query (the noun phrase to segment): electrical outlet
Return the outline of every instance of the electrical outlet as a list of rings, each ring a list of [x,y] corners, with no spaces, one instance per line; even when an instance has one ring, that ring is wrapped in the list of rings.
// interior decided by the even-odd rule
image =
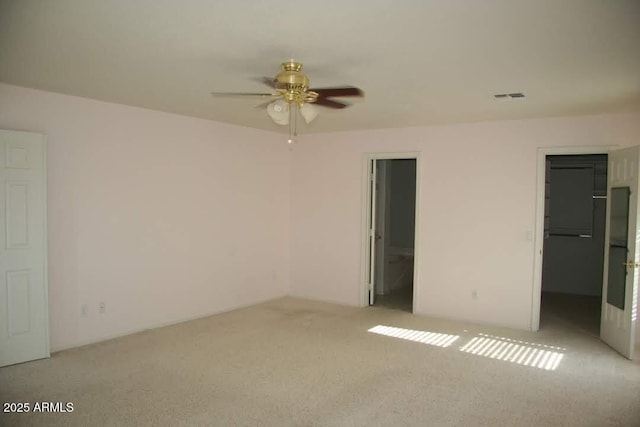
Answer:
[[[82,304],[81,307],[81,316],[84,317],[88,317],[88,305],[86,304]]]
[[[105,302],[101,302],[99,305],[99,313],[104,314],[106,311],[106,306]]]

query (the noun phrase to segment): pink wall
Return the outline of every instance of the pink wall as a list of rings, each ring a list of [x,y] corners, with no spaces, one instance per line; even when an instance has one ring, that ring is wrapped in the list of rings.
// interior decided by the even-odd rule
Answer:
[[[156,326],[248,305],[287,294],[289,289],[290,152],[280,136],[272,133],[136,108],[9,86],[0,84],[0,128],[33,131],[47,135],[50,329],[52,349],[66,348]],[[106,302],[106,314],[98,314],[98,303]],[[88,317],[81,317],[81,304],[88,304]]]
[[[529,329],[531,316],[534,256],[533,241],[527,239],[527,232],[535,232],[536,164],[538,147],[629,145],[640,144],[640,114],[626,114],[468,124],[460,125],[307,135],[295,149],[292,164],[292,295],[359,306],[361,293],[361,258],[364,155],[373,152],[420,152],[420,189],[418,258],[417,313]],[[478,294],[478,300],[471,299],[474,288]]]
[[[51,345],[55,350],[230,309],[287,294],[359,306],[361,257],[364,155],[371,152],[419,152],[421,184],[417,267],[419,271],[417,305],[418,313],[529,329],[533,276],[533,243],[526,236],[534,227],[537,147],[640,144],[640,114],[611,115],[304,135],[291,153],[278,134],[163,113],[0,84],[0,128],[44,132],[48,139],[49,279]],[[98,314],[98,303],[107,303],[107,314]],[[88,304],[89,316],[81,317],[81,304]],[[470,298],[474,288],[479,299]]]

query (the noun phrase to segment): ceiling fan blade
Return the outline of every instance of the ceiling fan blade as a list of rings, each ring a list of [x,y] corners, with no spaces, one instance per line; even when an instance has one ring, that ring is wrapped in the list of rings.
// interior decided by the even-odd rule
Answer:
[[[335,101],[325,98],[318,97],[313,104],[336,109],[342,109],[350,105],[345,103]]]
[[[211,95],[215,97],[275,97],[282,95],[279,93],[247,93],[225,92],[211,92]]]
[[[340,87],[309,89],[312,91],[318,93],[320,97],[348,97],[355,96],[364,97],[364,92],[360,89],[355,87],[349,86],[343,86],[345,87]]]
[[[259,81],[273,89],[277,89],[277,82],[274,78],[270,77],[264,77],[257,79]]]

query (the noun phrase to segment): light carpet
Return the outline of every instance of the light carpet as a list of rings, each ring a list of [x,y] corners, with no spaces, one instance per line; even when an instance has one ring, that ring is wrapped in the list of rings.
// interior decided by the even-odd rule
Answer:
[[[0,425],[95,426],[205,426],[640,426],[640,364],[624,359],[592,335],[574,329],[562,322],[549,322],[537,333],[426,318],[383,308],[354,308],[290,298],[284,298],[255,306],[53,354],[51,358],[0,369],[0,402],[73,402],[72,413],[0,414]]]

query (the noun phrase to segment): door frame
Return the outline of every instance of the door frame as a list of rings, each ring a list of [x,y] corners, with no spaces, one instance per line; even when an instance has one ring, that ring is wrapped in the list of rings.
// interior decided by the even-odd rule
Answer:
[[[545,197],[545,186],[546,170],[545,165],[546,157],[550,155],[581,155],[608,154],[611,150],[622,147],[616,145],[611,145],[607,146],[586,146],[564,147],[540,147],[537,151],[537,167],[536,190],[535,217],[534,259],[531,312],[530,330],[538,332],[540,321],[541,294],[542,288],[542,270],[544,239],[544,219]]]
[[[413,294],[412,297],[412,313],[416,313],[418,292],[419,264],[419,241],[421,178],[421,163],[420,152],[375,152],[363,154],[362,181],[362,188],[363,200],[361,225],[362,223],[361,242],[361,286],[360,305],[363,307],[369,306],[369,290],[368,277],[370,265],[370,256],[375,257],[375,253],[369,254],[369,231],[371,228],[371,219],[370,210],[376,208],[371,206],[371,187],[372,183],[370,178],[373,172],[372,167],[372,161],[379,160],[402,159],[416,160],[416,185],[414,223],[415,221],[414,240]]]

